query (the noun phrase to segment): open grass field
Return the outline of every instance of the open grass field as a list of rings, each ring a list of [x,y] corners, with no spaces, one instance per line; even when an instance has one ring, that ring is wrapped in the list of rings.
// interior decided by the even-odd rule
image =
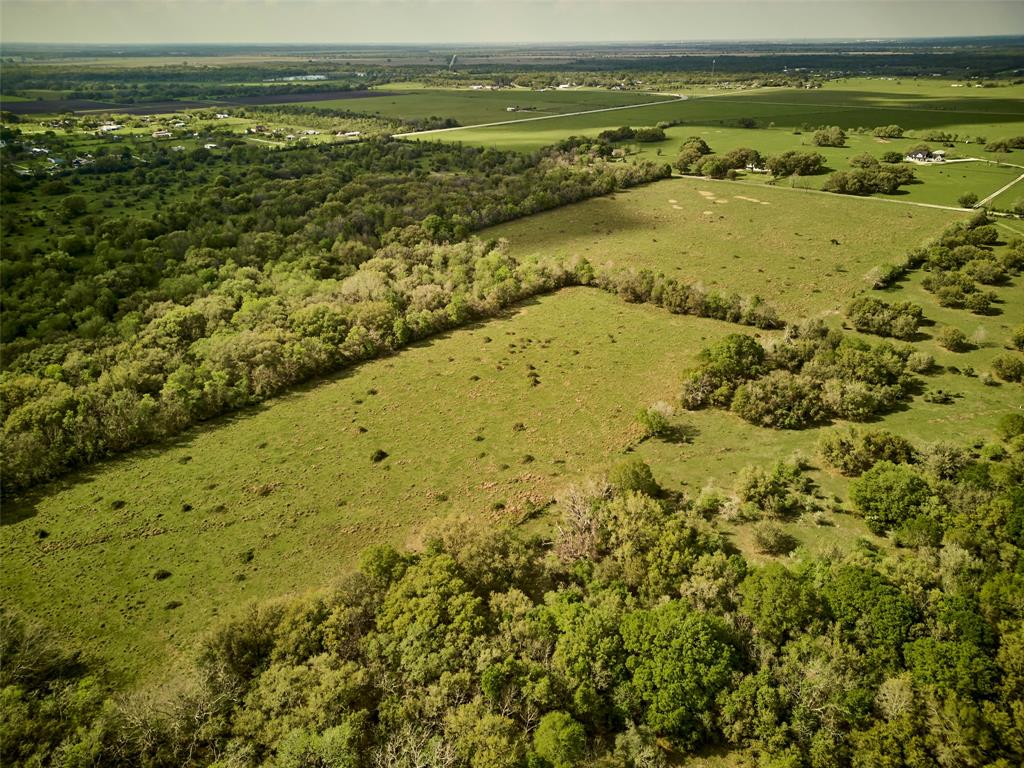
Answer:
[[[935,356],[936,367],[922,378],[922,390],[908,405],[877,420],[869,427],[886,429],[905,436],[919,446],[945,441],[963,446],[998,442],[997,419],[1024,404],[1024,392],[1018,384],[1001,383],[994,386],[983,384],[978,374],[991,371],[990,360],[1003,351],[1013,329],[1024,322],[1024,307],[1019,300],[1021,280],[993,289],[1001,301],[997,314],[982,316],[960,310],[943,308],[921,287],[922,273],[916,273],[892,289],[872,293],[887,301],[911,301],[923,306],[925,317],[934,324],[924,328],[914,346]],[[742,467],[752,464],[765,466],[798,453],[819,467],[811,473],[824,495],[844,500],[849,482],[837,473],[823,469],[816,457],[816,445],[825,431],[845,428],[845,423],[798,431],[771,431],[750,424],[728,412],[710,409],[678,414],[677,422],[693,440],[680,444],[657,441],[645,441],[636,451],[651,465],[662,486],[698,494],[708,480],[723,491],[731,490]],[[787,531],[811,552],[820,552],[829,547],[848,544],[861,535],[882,546],[886,540],[868,535],[859,519],[843,514],[827,514],[828,526],[816,526],[805,520],[787,523]],[[935,341],[934,335],[943,325],[955,326],[975,341],[975,348],[963,353],[948,352]],[[747,525],[727,525],[726,530],[732,540],[751,560],[763,560],[751,542]],[[939,389],[956,394],[954,404],[927,403],[922,394]],[[878,337],[861,336],[874,344]]]
[[[751,118],[761,127],[798,128],[803,125],[838,125],[845,129],[896,124],[909,131],[941,130],[957,134],[981,135],[991,139],[1021,134],[1024,123],[1024,86],[1008,86],[996,89],[949,88],[935,83],[914,93],[890,91],[888,81],[858,81],[858,87],[837,88],[831,85],[818,89],[766,88],[692,97],[686,100],[640,108],[629,113],[632,125],[652,125],[661,120],[678,121],[687,125],[717,127],[734,126],[740,118]],[[623,124],[599,113],[569,117],[563,120],[516,126],[525,135],[559,129],[561,136],[590,133]],[[961,93],[984,91],[988,96],[963,99]]]
[[[1000,193],[990,200],[988,204],[992,208],[1000,210],[1014,210],[1016,206],[1024,200],[1024,179],[1015,182],[1012,186],[1011,186]],[[1021,228],[1024,222],[1016,222],[1018,228]],[[1023,173],[1024,169],[1016,169]]]
[[[972,193],[983,199],[1019,176],[1024,170],[1020,167],[982,162],[954,162],[950,163],[912,166],[918,181],[901,189],[894,195],[877,194],[882,198],[947,206],[959,206],[958,199],[965,194]],[[827,174],[808,177],[796,177],[776,182],[780,185],[808,189],[820,189],[828,178]],[[746,173],[744,180],[765,183],[769,177]],[[849,168],[848,164],[841,164],[830,160],[830,166],[835,170],[845,170]],[[1018,159],[1024,161],[1024,151]]]
[[[741,147],[752,148],[767,156],[789,151],[818,152],[826,158],[826,172],[818,175],[784,180],[777,183],[811,189],[820,189],[831,171],[849,170],[851,157],[865,153],[880,158],[885,152],[896,151],[903,153],[922,140],[913,138],[880,139],[867,134],[850,134],[844,147],[817,147],[812,142],[810,133],[794,133],[793,129],[771,128],[745,129],[732,127],[683,126],[666,129],[666,140],[655,144],[627,144],[630,158],[667,162],[674,161],[684,140],[691,136],[701,136],[715,152],[723,154]],[[950,157],[976,158],[990,162],[952,163],[944,165],[914,165],[919,182],[903,188],[894,198],[916,202],[954,206],[961,195],[971,191],[983,198],[1021,174],[1024,163],[1024,151],[1005,153],[986,152],[980,144],[965,144],[949,150]],[[529,123],[530,131],[521,130],[527,126],[511,125],[432,134],[428,137],[434,140],[456,140],[472,145],[519,151],[531,151],[554,143],[566,137],[562,119]],[[609,125],[586,132],[592,135],[615,126],[612,121],[617,117],[625,124],[636,114],[631,110],[620,113],[604,113]],[[772,179],[768,174],[746,174],[746,180],[765,184]]]
[[[910,403],[872,423],[869,427],[890,430],[922,447],[939,442],[979,446],[1000,441],[996,428],[999,417],[1022,407],[1024,392],[1018,384],[985,385],[978,374],[991,372],[991,359],[1004,350],[1013,329],[1024,323],[1024,305],[1020,303],[1021,280],[993,289],[999,299],[996,312],[987,316],[942,307],[921,285],[923,275],[918,271],[896,286],[875,294],[888,301],[912,301],[922,306],[929,324],[914,343],[915,348],[933,355],[937,365],[921,378],[921,390]],[[646,441],[636,451],[651,465],[662,486],[696,495],[709,484],[726,492],[733,487],[742,468],[752,464],[764,466],[793,455],[809,459],[813,469],[810,474],[823,497],[844,505],[846,501],[849,480],[821,465],[815,449],[824,432],[846,428],[843,423],[798,431],[770,431],[749,424],[730,413],[710,409],[678,414],[676,421],[691,441],[682,443]],[[820,554],[833,547],[847,548],[863,537],[879,547],[891,547],[891,541],[869,534],[860,519],[842,513],[828,512],[820,516],[823,525],[803,518],[784,524],[786,530],[808,554]],[[761,562],[770,559],[756,551],[749,524],[724,522],[721,526],[729,539],[750,561]],[[959,353],[950,352],[936,342],[935,334],[946,325],[961,329],[973,342],[973,349]],[[951,405],[926,401],[923,395],[936,389],[955,394]],[[861,336],[872,343],[877,337]]]
[[[527,89],[507,89],[495,91],[460,89],[433,89],[413,88],[394,95],[373,98],[369,100],[349,99],[336,102],[319,100],[312,105],[323,108],[338,108],[403,119],[421,119],[434,116],[456,119],[462,126],[509,120],[521,120],[534,117],[671,100],[671,96],[637,92],[620,92],[607,90],[585,89],[538,91]],[[522,111],[510,112],[506,108],[515,106]],[[633,114],[633,110],[624,110],[621,115]],[[616,116],[619,112],[597,113]],[[621,118],[605,118],[614,121]],[[386,90],[395,90],[389,85]],[[542,126],[546,121],[538,121]]]
[[[965,215],[952,211],[888,204],[878,201],[690,178],[670,179],[605,198],[598,198],[493,228],[486,235],[508,238],[516,256],[539,254],[586,258],[593,263],[647,268],[690,281],[698,281],[718,291],[760,296],[774,305],[787,320],[833,312],[864,287],[863,275],[875,265],[899,261],[907,250],[935,236],[945,225]]]
[[[441,337],[275,401],[263,408],[190,432],[180,440],[97,466],[5,504],[5,526],[0,529],[4,595],[51,624],[75,634],[72,639],[126,675],[169,667],[167,654],[185,648],[219,616],[236,613],[251,601],[321,587],[346,570],[361,549],[376,542],[410,543],[424,524],[453,513],[470,513],[482,524],[519,520],[578,476],[602,471],[635,437],[634,413],[642,406],[674,396],[678,376],[701,346],[736,328],[716,321],[674,316],[656,308],[630,305],[597,290],[573,289],[526,304],[508,318]],[[377,464],[370,457],[379,448],[389,456]],[[533,368],[541,383],[530,385]]]

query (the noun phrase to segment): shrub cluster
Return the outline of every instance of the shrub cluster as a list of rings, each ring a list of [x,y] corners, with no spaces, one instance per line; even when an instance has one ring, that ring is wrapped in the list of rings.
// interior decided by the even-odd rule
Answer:
[[[663,128],[657,126],[651,127],[643,127],[633,128],[629,126],[625,126],[615,129],[610,129],[603,131],[598,134],[598,138],[603,141],[610,142],[635,141],[638,142],[656,142],[665,140],[666,136]]]
[[[872,288],[887,287],[902,278],[909,270],[923,267],[928,273],[922,282],[925,289],[935,294],[941,305],[956,308],[966,308],[979,314],[991,311],[994,296],[991,292],[982,290],[978,285],[999,285],[1011,275],[1018,275],[1024,267],[1024,241],[1016,239],[998,254],[993,249],[999,242],[999,231],[990,223],[985,211],[976,211],[968,221],[957,223],[949,227],[931,244],[909,250],[901,264],[876,266],[867,276]]]
[[[861,430],[850,427],[845,430],[836,430],[825,433],[819,441],[818,448],[823,460],[830,466],[847,476],[857,476],[869,469],[880,460],[898,464],[913,463],[916,459],[917,455],[911,443],[904,438],[884,430]]]
[[[846,309],[846,315],[850,323],[857,331],[904,340],[910,340],[914,338],[923,319],[923,310],[920,306],[910,302],[887,303],[871,296],[863,296],[849,303]]]
[[[758,151],[748,148],[737,148],[724,155],[709,154],[701,155],[689,150],[684,149],[677,160],[676,167],[683,173],[690,173],[716,179],[729,178],[735,178],[735,171],[750,168],[760,168],[763,163],[763,159]]]
[[[696,284],[688,284],[649,270],[618,269],[602,270],[594,274],[589,264],[585,261],[575,267],[575,275],[582,275],[582,280],[615,294],[629,303],[650,303],[664,308],[675,314],[683,314],[716,319],[766,329],[780,328],[783,324],[774,308],[757,296],[746,298],[733,294],[726,296],[709,291]]]
[[[946,230],[940,239],[919,256],[924,267],[929,273],[922,282],[925,289],[933,293],[942,306],[966,309],[981,314],[991,312],[994,295],[982,289],[978,285],[997,285],[1005,282],[1009,275],[1019,274],[1024,265],[1024,241],[1016,240],[998,257],[992,250],[999,241],[999,233],[995,226],[988,223],[985,213],[981,210],[970,222],[956,225]]]
[[[751,423],[779,429],[799,429],[836,418],[862,422],[890,409],[907,396],[913,379],[908,366],[911,349],[899,349],[885,342],[873,347],[865,342],[813,323],[808,323],[798,329],[792,328],[788,338],[766,349],[752,337],[736,334],[706,348],[699,355],[700,364],[683,382],[681,402],[688,410],[709,406],[727,408]]]
[[[881,126],[877,127],[872,130],[872,135],[881,138],[903,138],[904,130],[898,125],[889,125],[887,126]]]
[[[801,470],[801,466],[795,462],[779,461],[769,469],[758,466],[746,466],[739,474],[735,488],[735,494],[740,507],[741,518],[754,519],[764,516],[783,519],[797,516],[816,507],[809,478]]]
[[[995,140],[985,145],[984,150],[991,152],[1010,152],[1016,149],[1024,149],[1024,136],[1015,136],[1017,137],[1004,138]]]
[[[682,142],[674,167],[684,174],[699,173],[698,168],[705,156],[713,154],[711,148],[701,137],[689,137]]]
[[[846,138],[846,134],[842,129],[837,126],[831,126],[815,131],[812,135],[812,143],[817,146],[826,147],[841,147],[845,146]]]

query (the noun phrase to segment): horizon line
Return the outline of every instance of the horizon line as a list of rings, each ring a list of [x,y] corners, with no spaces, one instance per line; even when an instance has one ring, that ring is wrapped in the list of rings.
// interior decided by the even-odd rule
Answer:
[[[563,40],[559,41],[524,41],[518,40],[483,42],[446,40],[411,42],[384,41],[360,42],[335,42],[313,41],[292,42],[259,40],[243,41],[204,41],[140,42],[119,41],[113,42],[89,42],[81,41],[65,42],[36,40],[0,41],[0,47],[5,46],[153,47],[208,46],[238,47],[242,46],[333,47],[349,46],[358,47],[407,47],[452,46],[487,48],[502,46],[533,47],[634,45],[664,45],[749,43],[789,43],[842,42],[859,43],[888,42],[908,40],[1001,40],[1018,39],[1024,43],[1024,32],[1007,34],[965,35],[916,35],[847,37],[843,36],[740,38]]]

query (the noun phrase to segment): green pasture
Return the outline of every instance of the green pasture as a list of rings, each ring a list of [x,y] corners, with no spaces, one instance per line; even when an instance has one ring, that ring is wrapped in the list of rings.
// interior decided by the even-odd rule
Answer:
[[[921,448],[939,442],[978,447],[1000,441],[996,427],[1001,416],[1020,408],[1024,395],[1021,385],[1002,382],[984,384],[979,374],[991,373],[991,359],[1005,351],[1012,330],[1024,323],[1024,304],[1020,303],[1021,279],[993,289],[999,299],[995,313],[979,316],[963,310],[943,308],[921,285],[923,276],[919,271],[893,288],[872,293],[887,301],[912,301],[922,306],[928,323],[913,346],[934,356],[937,365],[921,378],[921,387],[909,403],[863,427],[886,429],[905,436]],[[774,431],[756,427],[725,411],[711,409],[679,413],[674,421],[688,438],[685,442],[646,441],[636,451],[650,464],[663,487],[697,496],[707,486],[727,493],[733,488],[740,472],[749,464],[767,466],[780,459],[799,457],[809,462],[823,505],[835,503],[845,509],[848,480],[821,464],[816,447],[824,432],[847,428],[845,423],[798,431]],[[870,535],[856,516],[828,511],[817,520],[802,518],[785,524],[786,530],[810,553],[819,554],[835,546],[846,547],[862,537],[887,547],[887,540]],[[721,526],[733,544],[754,562],[766,559],[755,548],[748,524],[726,522]],[[973,342],[973,349],[960,353],[949,352],[935,341],[936,333],[946,325],[961,329]],[[953,404],[928,403],[924,394],[938,390],[954,394]],[[861,336],[874,344],[878,337]]]
[[[753,119],[759,128],[799,128],[803,126],[836,125],[848,130],[894,124],[916,133],[938,130],[975,137],[980,135],[990,140],[1024,133],[1024,86],[995,89],[999,97],[960,99],[959,92],[971,89],[955,89],[944,97],[932,92],[915,95],[885,92],[884,85],[877,85],[878,90],[767,88],[701,96],[628,110],[617,116],[600,113],[572,116],[554,121],[542,121],[516,126],[516,135],[527,142],[534,133],[558,131],[559,135],[588,134],[619,125],[653,125],[660,121],[679,122],[688,126],[735,127],[739,119]]]
[[[981,200],[1019,176],[1024,170],[1018,167],[981,162],[955,162],[939,164],[912,165],[918,181],[902,188],[894,195],[878,194],[880,198],[948,206],[959,206],[958,199],[966,193],[975,193]],[[820,189],[828,178],[828,174],[791,178],[772,182],[780,186],[808,189]],[[743,180],[767,183],[771,177],[745,174]],[[830,166],[833,170],[849,170],[849,165],[835,163]],[[1024,151],[1020,157],[1024,161]]]
[[[6,502],[0,537],[4,594],[128,678],[174,668],[217,618],[236,614],[255,601],[318,589],[344,573],[364,546],[381,541],[415,546],[434,522],[455,514],[481,525],[526,522],[537,531],[550,529],[543,511],[560,490],[577,479],[599,473],[630,450],[648,460],[662,486],[696,495],[707,482],[728,491],[745,464],[766,464],[798,452],[812,458],[822,429],[781,433],[752,426],[723,411],[678,413],[678,438],[637,444],[635,412],[656,400],[674,402],[682,376],[701,347],[727,333],[758,331],[623,302],[597,290],[577,288],[529,301],[502,318],[447,334],[185,434],[174,441],[103,463]],[[670,270],[720,289],[766,295],[785,312],[833,312],[860,288],[862,272],[938,232],[957,213],[805,193],[676,179],[506,225],[489,233],[509,237],[514,251],[526,259],[534,251]],[[1024,311],[1013,299],[1020,285],[999,288],[1001,313],[983,317],[937,307],[915,277],[888,293],[920,302],[936,327],[926,328],[919,345],[935,354],[942,368],[925,378],[924,389],[942,388],[961,395],[953,406],[927,403],[921,398],[878,423],[921,442],[945,439],[993,440],[996,419],[1019,400],[1019,386],[986,386],[949,366],[983,372]],[[788,525],[807,551],[850,546],[867,532],[858,519],[830,512],[821,526],[804,519]],[[930,336],[943,323],[957,324],[978,341],[978,349],[956,356],[937,347]],[[820,468],[813,473],[824,498],[845,498],[846,481]],[[737,547],[752,555],[747,526],[728,523],[723,528]]]
[[[934,355],[936,367],[921,377],[922,389],[908,406],[884,416],[869,427],[887,429],[903,435],[920,445],[943,441],[961,444],[998,442],[996,427],[999,417],[1020,405],[1024,392],[1018,384],[985,385],[978,374],[991,372],[990,360],[1004,350],[1013,329],[1024,322],[1024,307],[1018,299],[1022,281],[993,289],[1000,299],[995,315],[975,315],[965,310],[940,308],[933,295],[921,288],[922,273],[914,273],[909,279],[888,290],[871,292],[886,301],[912,301],[922,306],[929,325],[923,328],[913,347]],[[841,425],[798,431],[772,431],[748,424],[731,413],[710,409],[696,412],[683,412],[678,419],[692,436],[692,443],[676,444],[657,441],[645,442],[638,451],[656,470],[657,477],[669,488],[680,487],[696,494],[708,478],[728,491],[740,469],[749,464],[767,464],[798,452],[814,461],[815,446],[823,431],[845,427]],[[974,349],[961,353],[950,352],[935,342],[935,334],[947,324],[958,328],[974,341]],[[828,471],[814,474],[825,492],[842,496],[847,482]],[[924,401],[924,392],[939,389],[956,395],[954,404],[941,404]],[[861,336],[875,343],[879,337]]]
[[[70,639],[127,675],[172,667],[174,655],[221,616],[236,613],[251,601],[321,587],[348,569],[359,551],[374,542],[415,543],[423,526],[453,513],[470,514],[481,526],[522,520],[575,478],[600,471],[636,439],[634,413],[643,405],[674,397],[679,372],[691,364],[698,349],[736,327],[715,321],[673,316],[655,307],[630,305],[593,289],[572,289],[526,303],[506,318],[443,336],[278,399],[261,408],[192,431],[173,442],[107,462],[6,503],[0,536],[4,595],[40,618],[75,635]],[[389,456],[377,464],[370,457],[379,449]],[[162,569],[172,574],[161,581],[153,576]]]
[[[851,157],[866,153],[878,158],[890,151],[905,152],[921,142],[920,138],[880,139],[868,134],[850,134],[844,147],[819,147],[812,144],[811,133],[795,132],[790,129],[746,129],[733,127],[685,126],[667,129],[665,141],[647,144],[623,143],[630,158],[666,162],[674,161],[684,140],[692,136],[701,136],[715,153],[725,153],[740,147],[752,148],[767,156],[789,151],[818,152],[826,158],[826,172],[820,175],[775,181],[769,175],[745,174],[745,180],[819,190],[832,171],[849,170]],[[1018,165],[997,165],[991,162],[956,163],[912,166],[920,182],[906,187],[892,198],[956,207],[959,196],[972,191],[983,198],[1024,172],[1024,151],[1009,153],[989,153],[975,143],[948,148],[949,158],[975,158]],[[558,127],[562,119],[535,123],[545,129],[527,133],[520,130],[526,126],[513,125],[431,134],[429,139],[461,141],[467,144],[519,151],[532,151],[565,138],[565,132]],[[634,111],[626,111],[618,115],[629,118]],[[940,144],[932,142],[933,148],[940,148]],[[610,124],[599,130],[616,127]]]
[[[944,226],[966,214],[942,210],[890,204],[880,201],[691,178],[677,178],[587,201],[492,228],[483,234],[508,239],[515,256],[552,255],[570,259],[584,257],[596,264],[647,268],[689,281],[698,281],[717,292],[759,295],[774,305],[786,319],[833,312],[864,287],[863,275],[876,265],[899,262],[907,250],[937,235]]]
[[[1016,204],[1024,199],[1024,180],[1018,182],[998,195],[991,201],[989,202],[988,207],[1000,210],[1012,210]],[[1024,229],[1024,222],[1017,222],[1018,228]],[[1016,169],[1020,173],[1024,173],[1024,169]]]
[[[628,303],[594,289],[574,288],[526,302],[503,317],[447,334],[186,433],[173,441],[99,464],[5,502],[0,544],[4,596],[128,679],[175,670],[194,650],[195,640],[221,619],[269,598],[320,589],[347,571],[362,548],[380,542],[416,546],[435,521],[458,515],[472,525],[525,524],[538,531],[550,530],[549,503],[569,483],[601,472],[630,451],[648,461],[663,488],[695,495],[708,483],[729,492],[741,468],[799,454],[809,458],[824,501],[845,502],[847,481],[817,464],[814,447],[827,427],[796,432],[771,432],[719,410],[677,413],[674,439],[637,442],[636,411],[658,400],[675,402],[681,379],[701,347],[728,333],[758,331]],[[586,258],[595,264],[652,269],[726,294],[761,295],[790,320],[819,315],[839,326],[847,300],[865,290],[864,274],[876,265],[893,262],[967,213],[790,189],[751,175],[736,183],[679,177],[487,229],[483,237],[505,237],[516,257]],[[804,122],[850,126],[895,123],[908,127],[994,126],[1010,135],[1024,132],[1019,89],[954,89],[942,83],[855,82],[809,91],[773,89],[598,114],[439,134],[435,137],[522,150],[624,124],[649,125],[677,114],[693,115],[693,125],[671,128],[667,142],[642,147],[642,155],[671,161],[683,137],[699,132],[717,152],[747,145],[768,153],[808,147],[809,137],[792,129]],[[920,303],[929,322],[915,344],[938,361],[911,403],[875,423],[924,443],[994,441],[997,418],[1022,402],[1019,385],[985,385],[980,377],[1024,318],[1020,282],[998,288],[997,312],[984,316],[939,307],[915,274],[881,296]],[[341,108],[405,117],[451,116],[465,123],[528,117],[542,112],[505,113],[510,102],[553,113],[648,101],[650,94],[597,91],[444,91],[410,88],[400,96],[337,102]],[[973,162],[917,169],[923,182],[898,199],[951,205],[965,190],[987,195],[1021,171]],[[829,511],[822,526],[805,519],[787,525],[807,551],[849,546],[868,533],[858,518]],[[50,248],[62,231],[55,212],[60,198],[34,194],[18,205],[21,230],[8,245],[34,239]],[[74,191],[90,196],[90,212],[154,211],[161,201],[84,178]],[[912,139],[885,142],[856,133],[847,148],[822,150],[833,169],[846,168],[852,154],[908,147]],[[976,344],[968,353],[948,353],[933,340],[944,324],[960,327]],[[721,523],[734,545],[756,560],[746,525]],[[956,394],[950,406],[924,401],[924,393],[938,388]],[[730,121],[753,116],[763,128],[739,130]],[[1007,237],[1024,225],[1000,222]]]
[[[431,117],[453,118],[463,125],[513,120],[668,100],[673,97],[648,93],[585,89],[538,91],[527,89],[506,89],[495,91],[459,89],[406,89],[397,94],[362,98],[307,102],[307,106],[340,109],[402,119],[421,119]],[[507,112],[509,106],[518,107],[524,111]],[[623,110],[621,114],[631,114],[633,110]],[[597,114],[620,114],[613,112]]]
[[[989,89],[953,88],[954,82],[907,84],[881,80],[849,83],[817,89],[776,88],[740,91],[630,109],[487,127],[454,130],[430,134],[430,140],[443,140],[516,151],[533,151],[573,135],[593,135],[623,125],[653,125],[662,121],[683,123],[668,129],[666,141],[649,144],[624,144],[631,157],[672,162],[686,136],[701,135],[715,152],[723,153],[739,147],[749,147],[768,155],[790,151],[815,151],[825,155],[829,171],[849,169],[849,158],[864,152],[878,157],[889,151],[905,152],[935,129],[972,139],[949,147],[932,140],[929,146],[946,148],[949,158],[972,158],[1024,166],[1024,151],[989,153],[977,139],[991,140],[1024,134],[1024,88],[1017,86]],[[942,168],[916,166],[921,183],[909,186],[898,195],[899,199],[951,206],[967,191],[985,197],[1014,177],[1014,168],[972,163]],[[836,123],[850,132],[845,148],[815,147],[811,127]],[[885,139],[871,136],[871,127],[896,124],[908,130],[905,139]],[[828,174],[783,183],[817,189],[823,184]],[[739,128],[736,123],[745,117],[754,120],[758,128]]]
[[[725,411],[711,410],[678,413],[679,438],[636,443],[635,411],[656,400],[674,401],[681,377],[702,345],[738,328],[714,321],[675,316],[653,307],[630,305],[591,289],[571,289],[524,304],[507,317],[450,334],[187,434],[174,442],[110,461],[9,502],[1,535],[5,594],[55,626],[70,627],[76,641],[127,676],[169,669],[215,618],[239,613],[250,602],[319,588],[344,573],[362,547],[382,541],[415,546],[434,521],[453,515],[467,516],[471,524],[520,523],[542,511],[559,491],[578,478],[598,473],[630,450],[650,463],[662,487],[696,496],[707,484],[729,492],[743,467],[801,454],[815,462],[815,446],[825,428],[783,433],[752,426]],[[928,404],[921,398],[876,423],[923,444],[943,439],[993,441],[998,417],[1019,402],[1019,386],[990,386],[949,366],[983,371],[1023,313],[1010,299],[1019,286],[1001,288],[1002,314],[985,317],[939,308],[914,278],[888,294],[920,302],[937,325],[953,323],[978,339],[978,350],[958,355],[943,351],[926,334],[918,346],[935,354],[941,368],[924,378],[924,390],[941,388],[959,395],[955,405]],[[823,526],[805,519],[787,525],[808,552],[850,546],[868,532],[856,517],[828,512]],[[819,467],[812,473],[825,504],[845,499],[846,480]],[[735,546],[756,559],[746,524],[722,523]],[[541,516],[531,527],[547,531],[550,521]],[[370,457],[379,448],[389,455],[377,464]]]

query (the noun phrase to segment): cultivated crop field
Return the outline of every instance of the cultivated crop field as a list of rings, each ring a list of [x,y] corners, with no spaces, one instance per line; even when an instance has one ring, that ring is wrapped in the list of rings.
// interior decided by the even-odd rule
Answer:
[[[487,234],[507,238],[518,256],[538,254],[586,258],[596,265],[613,264],[657,271],[669,276],[702,283],[721,292],[735,292],[746,296],[761,295],[789,319],[833,312],[864,287],[863,275],[873,267],[900,260],[907,250],[935,236],[947,224],[965,215],[952,211],[888,204],[873,200],[689,178],[667,180],[605,198],[595,199],[494,228]]]

